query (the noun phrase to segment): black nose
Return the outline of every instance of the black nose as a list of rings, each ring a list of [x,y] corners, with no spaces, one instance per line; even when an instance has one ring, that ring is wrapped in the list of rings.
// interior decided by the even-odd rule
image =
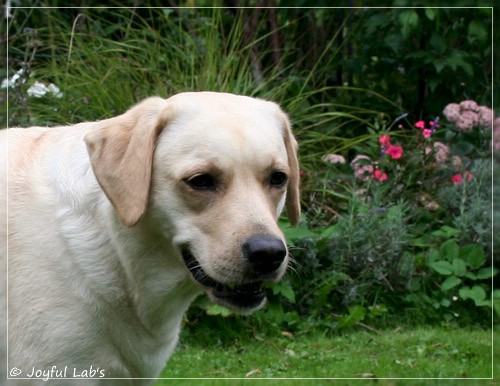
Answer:
[[[267,235],[256,235],[248,239],[242,246],[244,256],[252,265],[253,269],[261,273],[269,273],[278,269],[284,260],[287,254],[287,250],[282,240],[276,237]]]

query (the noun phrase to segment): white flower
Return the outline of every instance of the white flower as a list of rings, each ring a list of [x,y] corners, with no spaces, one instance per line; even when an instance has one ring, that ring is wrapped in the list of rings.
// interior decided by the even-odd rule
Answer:
[[[1,84],[1,88],[4,89],[12,87],[14,87],[17,82],[21,77],[24,73],[24,69],[22,68],[19,70],[9,79],[8,78],[3,80]]]
[[[343,156],[336,154],[334,154],[324,155],[323,160],[324,160],[330,163],[335,164],[339,163],[340,164],[345,164],[346,162],[345,158]]]
[[[36,81],[27,91],[28,95],[33,97],[40,98],[48,94],[54,96],[60,99],[63,95],[58,87],[52,83],[51,82],[48,86],[43,83]]]

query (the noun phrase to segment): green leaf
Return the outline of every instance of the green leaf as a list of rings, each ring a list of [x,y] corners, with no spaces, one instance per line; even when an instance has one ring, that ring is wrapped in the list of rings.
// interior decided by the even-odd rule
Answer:
[[[434,66],[436,70],[436,73],[441,73],[441,71],[445,68],[447,64],[445,60],[443,59],[437,59],[433,61]]]
[[[410,291],[414,291],[415,292],[420,291],[422,287],[421,282],[421,278],[419,277],[414,277],[410,280],[409,287]]]
[[[364,318],[366,314],[366,309],[363,307],[358,305],[349,308],[349,314],[340,318],[338,325],[339,328],[346,327],[352,327],[358,322],[362,321]]]
[[[464,246],[460,248],[460,252],[459,255],[471,268],[475,269],[479,269],[486,261],[483,249],[479,245],[475,244],[470,244]]]
[[[206,311],[208,315],[214,315],[212,316],[219,315],[225,317],[232,315],[231,311],[225,307],[215,304],[211,304],[207,307]]]
[[[479,306],[485,306],[484,302],[486,297],[486,293],[482,287],[478,286],[475,286],[471,288],[469,287],[464,287],[459,290],[459,295],[461,299],[465,300],[469,299],[473,300],[476,305]]]
[[[459,257],[459,247],[456,241],[454,240],[449,240],[445,242],[440,246],[440,254],[441,258],[450,261],[450,262]]]
[[[445,275],[451,275],[453,272],[453,268],[451,264],[447,261],[441,260],[438,261],[430,262],[429,266],[433,269],[440,274]]]
[[[435,19],[437,12],[435,8],[425,8],[425,14],[428,19],[432,21]]]
[[[320,237],[325,238],[329,238],[336,232],[337,232],[338,227],[335,225],[333,225],[325,229],[321,232]]]
[[[470,63],[467,62],[464,58],[466,57],[466,53],[457,50],[453,50],[447,57],[446,60],[449,67],[454,71],[456,71],[459,67],[463,69],[467,74],[468,75],[473,75],[473,68]]]
[[[428,260],[430,261],[428,262],[432,262],[439,261],[440,259],[440,255],[439,251],[435,249],[431,249]]]
[[[478,20],[472,20],[469,25],[468,28],[468,33],[469,41],[471,37],[475,37],[478,41],[483,42],[487,39],[488,36],[488,32],[484,23]]]
[[[466,275],[467,269],[465,261],[459,258],[455,258],[452,262],[453,272],[456,276],[462,277]]]
[[[413,241],[413,245],[417,247],[430,247],[432,244],[428,237],[426,236],[421,236],[423,237],[415,238]]]
[[[435,49],[438,55],[443,55],[446,50],[446,43],[443,37],[443,36],[436,32],[434,32],[431,37],[429,41],[430,45]]]
[[[294,241],[305,238],[313,238],[318,236],[316,233],[310,230],[304,225],[297,227],[292,227],[288,221],[280,220],[279,225],[282,230],[289,245],[294,246]]]
[[[445,298],[443,298],[440,303],[440,305],[448,308],[450,306],[451,302],[449,299]]]
[[[498,270],[497,269],[490,266],[491,267],[488,267],[482,268],[478,271],[476,276],[478,280],[484,279],[488,279],[492,277],[496,274]]]
[[[284,297],[288,300],[293,303],[295,303],[295,294],[290,284],[285,281],[282,281],[273,286],[273,294],[277,295],[278,294],[282,295]]]
[[[450,239],[457,235],[459,231],[455,228],[450,227],[445,225],[446,226],[443,226],[439,229],[433,232],[432,233],[433,236],[437,237],[441,237],[445,238]]]
[[[455,287],[461,283],[462,281],[461,279],[453,275],[449,277],[441,284],[441,288],[443,291],[447,291]]]
[[[403,37],[407,37],[411,31],[417,27],[419,23],[419,17],[416,11],[412,9],[411,9],[402,12],[399,16],[399,22],[401,26],[401,30]]]
[[[455,144],[455,149],[459,156],[465,156],[469,154],[475,150],[475,146],[469,142],[464,141],[460,141]]]
[[[370,312],[371,316],[376,317],[383,315],[389,311],[385,305],[386,304],[376,304],[373,306],[369,306],[368,309]]]

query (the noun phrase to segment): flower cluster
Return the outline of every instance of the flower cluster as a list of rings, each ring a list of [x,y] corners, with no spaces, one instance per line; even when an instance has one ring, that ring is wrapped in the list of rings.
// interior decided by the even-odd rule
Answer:
[[[415,127],[422,130],[422,135],[426,138],[430,138],[433,133],[440,127],[439,124],[439,117],[438,117],[433,121],[429,121],[429,125],[427,128],[425,121],[423,120],[419,121],[415,123]]]
[[[325,161],[334,164],[345,164],[346,162],[345,158],[341,155],[335,154],[329,154],[323,157],[324,162]]]
[[[447,120],[455,125],[461,132],[470,131],[475,127],[480,126],[491,128],[493,119],[493,113],[491,109],[485,106],[481,106],[472,100],[465,100],[458,104],[454,103],[448,104],[444,109],[443,113]]]
[[[47,95],[52,96],[58,98],[62,98],[63,94],[60,90],[55,84],[51,83],[48,84],[36,81],[27,89],[28,96],[33,97],[40,98]],[[13,88],[20,84],[21,85],[25,84],[28,80],[27,74],[25,70],[22,68],[14,74],[11,78],[7,78],[2,81],[0,87],[2,89]]]
[[[434,153],[435,161],[439,164],[443,164],[448,160],[450,155],[450,151],[449,147],[441,142],[434,142],[432,145],[425,148],[425,155],[430,155],[428,154]]]
[[[403,151],[402,147],[391,144],[389,135],[382,135],[379,139],[379,143],[381,144],[382,152],[389,155],[392,159],[398,159],[402,157]]]
[[[358,155],[352,160],[351,164],[355,177],[363,181],[370,181],[372,178],[380,182],[388,180],[388,174],[384,171],[380,169],[377,162],[373,162],[367,155]],[[378,140],[381,146],[381,150],[382,154],[389,155],[391,159],[398,159],[402,157],[403,153],[403,147],[391,144],[391,137],[388,135],[383,135],[378,138]]]
[[[466,171],[463,175],[459,173],[456,174],[451,177],[451,181],[456,185],[461,184],[466,180],[469,181],[473,179],[473,175],[470,172]]]
[[[403,158],[403,146],[392,142],[391,135],[387,134],[379,135],[377,139],[380,147],[378,158],[362,154],[359,154],[349,163],[356,179],[366,182],[375,180],[379,182],[390,181],[399,189],[403,189],[406,184],[415,182],[415,186],[422,186],[428,182],[432,185],[443,182],[442,176],[451,184],[456,186],[472,181],[475,177],[467,168],[468,160],[467,155],[471,150],[461,153],[458,148],[452,150],[447,144],[434,140],[438,138],[449,138],[448,125],[441,129],[440,118],[436,117],[433,121],[420,120],[414,123],[414,127],[420,132],[417,145],[401,163],[392,161]],[[444,113],[448,121],[453,124],[453,131],[455,136],[461,136],[460,132],[471,130],[475,126],[485,126],[494,124],[494,136],[492,142],[492,148],[500,151],[500,117],[492,121],[493,117],[492,110],[483,106],[479,106],[473,101],[465,101],[458,104],[450,104],[445,108]],[[330,154],[323,157],[323,161],[339,165],[348,163],[343,156],[336,154]],[[435,202],[423,199],[425,207],[434,210],[440,206]],[[407,178],[404,171],[410,171],[410,178],[403,183],[400,177]],[[482,146],[482,142],[469,147]],[[387,130],[391,130],[392,124]],[[403,129],[402,124],[398,128]],[[419,199],[424,196],[420,194]],[[411,143],[415,144],[414,139]]]
[[[372,161],[368,156],[364,155],[357,155],[352,161],[350,165],[354,171],[355,177],[363,181],[368,181],[372,178],[375,169],[373,165]]]

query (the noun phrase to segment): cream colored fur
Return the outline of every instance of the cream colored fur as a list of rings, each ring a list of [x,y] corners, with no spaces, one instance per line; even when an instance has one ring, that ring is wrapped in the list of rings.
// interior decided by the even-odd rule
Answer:
[[[30,376],[33,371],[52,371],[50,384],[65,385],[77,382],[59,378],[66,368],[65,377],[94,375],[83,384],[101,385],[102,376],[121,379],[102,383],[106,385],[149,385],[160,373],[175,348],[182,318],[193,299],[205,289],[214,300],[219,301],[212,292],[193,279],[182,257],[181,248],[189,248],[206,274],[218,282],[230,285],[247,282],[241,245],[253,235],[265,233],[284,239],[276,221],[285,203],[291,223],[297,223],[300,216],[297,147],[285,115],[276,104],[252,98],[220,93],[181,93],[168,99],[155,97],[144,100],[120,116],[105,120],[51,128],[34,127],[0,130],[0,343],[0,374],[3,380],[10,375],[9,385],[47,384],[41,379]],[[217,177],[217,189],[198,190],[189,185],[190,178],[207,172]],[[269,185],[269,176],[276,169],[288,175],[288,183],[281,189]],[[276,272],[262,279],[276,282],[285,272],[288,256]],[[8,336],[4,335],[8,314]]]

